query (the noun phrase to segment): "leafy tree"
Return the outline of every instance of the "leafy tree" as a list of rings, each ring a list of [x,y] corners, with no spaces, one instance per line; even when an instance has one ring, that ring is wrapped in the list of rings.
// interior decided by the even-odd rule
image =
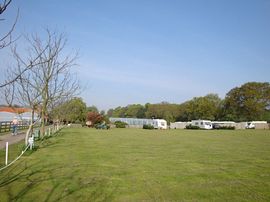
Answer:
[[[262,115],[262,119],[268,122],[269,124],[270,122],[270,110],[266,110],[264,114]]]
[[[269,110],[270,104],[270,84],[267,82],[263,83],[257,82],[248,82],[239,87],[234,88],[227,93],[223,107],[223,114],[225,117],[233,119],[238,121],[242,121],[259,120],[263,119],[263,115]]]
[[[125,113],[127,109],[126,107],[119,107],[121,106],[118,107],[113,110],[112,117],[125,117]]]
[[[70,100],[63,103],[54,109],[51,114],[54,119],[65,120],[65,121],[74,123],[75,122],[81,122],[81,123],[85,122],[86,110],[86,105],[83,101],[82,98],[74,98]]]
[[[188,101],[186,102],[185,102],[179,105],[178,112],[177,121],[189,121],[189,114],[187,108],[188,103],[189,105],[189,101]]]
[[[195,97],[191,100],[186,102],[181,105],[180,106],[179,115],[179,119],[183,121],[185,121],[197,119],[201,119],[214,120],[217,118],[220,104],[221,103],[221,99],[215,94],[209,94],[203,97]]]
[[[223,100],[216,94],[211,94],[201,97],[195,97],[191,100],[185,102],[181,104],[171,104],[167,102],[163,102],[158,104],[152,104],[148,103],[144,106],[135,104],[124,107],[118,107],[114,109],[110,109],[107,113],[109,117],[124,117],[151,118],[158,118],[167,120],[168,122],[181,121],[188,121],[196,119],[221,120],[243,121],[254,120],[265,120],[270,121],[270,83],[265,83],[252,82],[242,85],[241,87],[237,87],[228,92],[224,100]]]
[[[145,110],[143,105],[138,104],[134,104],[132,105],[128,105],[125,109],[125,117],[130,118],[144,118],[144,116]]]
[[[107,116],[110,117],[114,116],[113,115],[114,110],[113,109],[109,109],[107,112]]]
[[[87,112],[98,112],[98,108],[96,106],[92,105],[92,106],[87,107]]]
[[[176,120],[179,115],[179,105],[175,104],[170,104],[166,102],[164,102],[160,104],[147,104],[145,115],[146,115],[146,118],[151,118],[164,119],[169,122],[173,122],[176,121]]]

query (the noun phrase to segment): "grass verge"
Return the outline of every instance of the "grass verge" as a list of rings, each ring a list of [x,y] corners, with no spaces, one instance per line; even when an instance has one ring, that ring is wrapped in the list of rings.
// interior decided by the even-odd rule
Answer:
[[[2,201],[91,201],[270,201],[270,130],[203,131],[173,130],[114,129],[110,130],[99,130],[84,128],[77,129],[64,129],[55,137],[46,139],[40,143],[37,151],[22,157],[15,165],[0,173],[0,192]],[[0,159],[4,155],[0,151]]]

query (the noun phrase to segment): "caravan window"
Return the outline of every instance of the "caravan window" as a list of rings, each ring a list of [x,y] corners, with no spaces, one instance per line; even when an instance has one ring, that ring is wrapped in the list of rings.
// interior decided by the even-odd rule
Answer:
[[[203,122],[201,122],[201,125],[203,125]]]
[[[197,122],[195,122],[195,125],[199,125],[199,123]]]

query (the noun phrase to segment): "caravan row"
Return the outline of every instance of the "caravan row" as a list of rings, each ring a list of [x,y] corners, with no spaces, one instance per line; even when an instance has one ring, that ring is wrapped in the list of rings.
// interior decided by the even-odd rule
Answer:
[[[268,123],[265,121],[258,121],[244,122],[238,123],[231,121],[219,121],[201,120],[193,120],[190,122],[180,122],[170,123],[170,128],[173,129],[184,129],[188,125],[196,126],[202,129],[216,129],[224,127],[233,127],[236,129],[269,129]]]

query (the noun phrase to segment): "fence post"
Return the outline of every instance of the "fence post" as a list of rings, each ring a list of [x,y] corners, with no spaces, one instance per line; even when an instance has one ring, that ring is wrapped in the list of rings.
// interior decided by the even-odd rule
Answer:
[[[49,137],[51,134],[51,128],[49,126]]]
[[[30,150],[32,150],[34,145],[34,137],[33,136],[29,138],[28,141],[30,148]]]
[[[8,163],[8,142],[6,142],[6,152],[5,165],[9,164]]]

